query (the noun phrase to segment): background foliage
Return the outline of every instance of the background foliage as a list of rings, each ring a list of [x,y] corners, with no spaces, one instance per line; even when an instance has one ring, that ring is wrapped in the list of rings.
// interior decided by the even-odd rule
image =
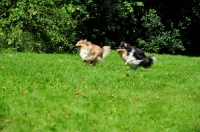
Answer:
[[[141,1],[109,0],[104,1],[100,0],[51,0],[47,1],[41,0],[18,0],[14,1],[10,0],[3,0],[0,4],[0,48],[6,50],[26,51],[35,52],[44,52],[48,53],[59,52],[66,52],[70,53],[74,51],[74,45],[77,40],[84,38],[100,45],[109,45],[113,48],[117,47],[122,39],[136,46],[142,48],[146,51],[150,52],[165,53],[177,53],[195,55],[199,55],[200,53],[199,39],[200,35],[199,31],[200,29],[199,22],[200,24],[200,2],[196,0],[192,0],[188,1],[168,0],[161,1],[157,0],[141,0]]]

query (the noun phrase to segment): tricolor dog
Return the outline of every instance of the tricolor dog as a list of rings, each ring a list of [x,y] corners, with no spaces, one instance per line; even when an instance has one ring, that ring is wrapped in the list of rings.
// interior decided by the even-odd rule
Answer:
[[[125,65],[131,65],[129,66],[135,69],[136,69],[140,66],[147,68],[148,68],[153,65],[152,64],[156,62],[156,57],[154,56],[146,56],[144,53],[144,51],[138,48],[135,48],[133,47],[129,44],[122,41],[120,45],[117,50],[117,53],[120,54],[121,57],[125,63]]]

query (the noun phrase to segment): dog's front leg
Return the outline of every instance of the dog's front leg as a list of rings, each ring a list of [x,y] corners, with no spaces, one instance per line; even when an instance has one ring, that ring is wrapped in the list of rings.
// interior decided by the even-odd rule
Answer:
[[[130,60],[131,59],[127,59],[127,62],[126,60],[125,65],[129,64]]]
[[[126,66],[128,63],[128,61],[126,61],[125,64]]]

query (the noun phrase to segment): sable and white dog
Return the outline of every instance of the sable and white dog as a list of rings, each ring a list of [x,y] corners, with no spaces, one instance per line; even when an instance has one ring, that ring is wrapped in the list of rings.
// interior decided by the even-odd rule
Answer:
[[[110,52],[111,51],[110,46],[105,46],[101,48],[101,47],[95,44],[91,43],[91,42],[86,40],[86,39],[82,40],[79,40],[76,44],[77,49],[78,47],[80,57],[81,57],[84,62],[88,62],[93,65],[96,65],[96,63],[104,59]]]
[[[151,66],[152,66],[152,64],[156,62],[156,57],[154,56],[146,56],[142,50],[141,49],[132,47],[131,45],[122,41],[120,45],[117,50],[117,53],[120,54],[121,57],[124,61],[126,66],[127,65],[131,65],[129,66],[135,69],[136,69],[140,66],[147,68]]]

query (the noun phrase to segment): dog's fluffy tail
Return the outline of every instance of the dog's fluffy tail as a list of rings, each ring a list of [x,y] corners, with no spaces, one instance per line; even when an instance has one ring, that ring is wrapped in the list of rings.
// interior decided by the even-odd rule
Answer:
[[[156,57],[154,56],[150,56],[153,61],[154,64],[156,61]]]
[[[109,46],[104,46],[103,49],[102,59],[103,59],[110,53],[111,49],[111,47]]]
[[[144,58],[143,59],[140,63],[139,65],[143,67],[147,68],[151,66],[152,66],[152,63],[153,65],[156,61],[156,57],[154,56],[148,56]]]

